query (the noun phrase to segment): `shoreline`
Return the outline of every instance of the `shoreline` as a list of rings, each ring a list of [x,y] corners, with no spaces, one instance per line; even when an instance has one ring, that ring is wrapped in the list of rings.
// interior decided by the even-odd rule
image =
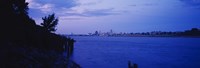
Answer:
[[[83,35],[64,35],[66,36],[70,36],[68,37],[73,36],[86,37],[162,37],[171,38],[169,37],[174,38],[200,38],[200,36],[97,36]]]

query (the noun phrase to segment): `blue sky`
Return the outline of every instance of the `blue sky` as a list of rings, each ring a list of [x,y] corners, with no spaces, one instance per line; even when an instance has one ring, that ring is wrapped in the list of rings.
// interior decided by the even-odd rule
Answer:
[[[58,24],[56,33],[65,34],[75,33],[76,34],[85,34],[96,31],[96,30],[100,31],[105,32],[109,31],[111,29],[115,32],[137,32],[158,31],[158,30],[165,31],[180,31],[188,29],[193,28],[193,27],[200,28],[200,0],[25,0],[30,3],[29,4],[29,14],[32,18],[36,20],[37,24],[40,24],[42,21],[42,17],[49,14],[55,13],[56,15],[59,19],[59,24]]]

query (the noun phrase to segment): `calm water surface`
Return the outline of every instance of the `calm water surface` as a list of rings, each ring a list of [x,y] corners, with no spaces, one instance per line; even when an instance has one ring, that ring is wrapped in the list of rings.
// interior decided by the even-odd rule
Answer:
[[[128,68],[128,61],[132,61],[134,63],[138,64],[138,68],[200,68],[200,38],[182,38],[180,37],[176,38],[168,37],[97,37],[71,36],[77,41],[75,44],[75,50],[73,55],[73,59],[84,68]]]

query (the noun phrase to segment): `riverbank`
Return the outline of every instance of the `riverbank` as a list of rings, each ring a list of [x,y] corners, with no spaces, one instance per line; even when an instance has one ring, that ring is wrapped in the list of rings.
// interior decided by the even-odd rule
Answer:
[[[182,37],[185,38],[200,38],[200,36],[99,36],[85,35],[66,35],[64,36],[69,36],[69,37],[73,36],[77,36],[88,37],[169,37],[182,38]]]

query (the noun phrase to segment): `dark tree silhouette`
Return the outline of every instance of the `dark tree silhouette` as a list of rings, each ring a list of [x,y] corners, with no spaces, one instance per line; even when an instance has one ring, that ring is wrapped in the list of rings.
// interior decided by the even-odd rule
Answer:
[[[33,19],[31,19],[28,15],[28,3],[24,0],[0,0],[0,8],[2,8],[2,10],[0,12],[1,20],[0,18],[1,22],[1,26],[0,29],[2,29],[1,37],[2,35],[1,39],[6,40],[10,40],[17,41],[25,39],[28,39],[28,35],[31,36],[34,30],[33,30],[36,25]]]
[[[50,14],[52,15],[48,15],[48,17],[46,16],[41,19],[43,19],[43,23],[41,23],[42,27],[47,31],[51,32],[55,32],[56,30],[56,28],[55,28],[58,23],[58,18],[55,18],[55,14]]]
[[[183,33],[187,36],[200,36],[200,30],[197,28],[193,28],[191,30],[187,30]]]
[[[32,19],[28,14],[28,3],[24,0],[0,0],[0,9],[1,7],[0,14],[1,18],[0,19],[0,27],[1,31],[0,36],[0,54],[3,56],[0,56],[0,68],[48,68],[55,67],[62,68],[66,68],[66,63],[65,56],[62,56],[64,50],[63,45],[70,45],[67,43],[73,44],[74,41],[70,41],[67,37],[63,37],[54,33],[50,33],[56,31],[55,27],[58,23],[58,19],[57,18],[56,19],[54,14],[48,16],[43,18],[41,18],[45,21],[41,24],[42,26],[35,24],[35,20]]]
[[[26,14],[24,15],[28,14],[27,10],[28,12],[28,3],[24,1],[26,0],[14,0],[12,1],[16,3],[14,4],[13,5],[14,9],[17,14]]]

